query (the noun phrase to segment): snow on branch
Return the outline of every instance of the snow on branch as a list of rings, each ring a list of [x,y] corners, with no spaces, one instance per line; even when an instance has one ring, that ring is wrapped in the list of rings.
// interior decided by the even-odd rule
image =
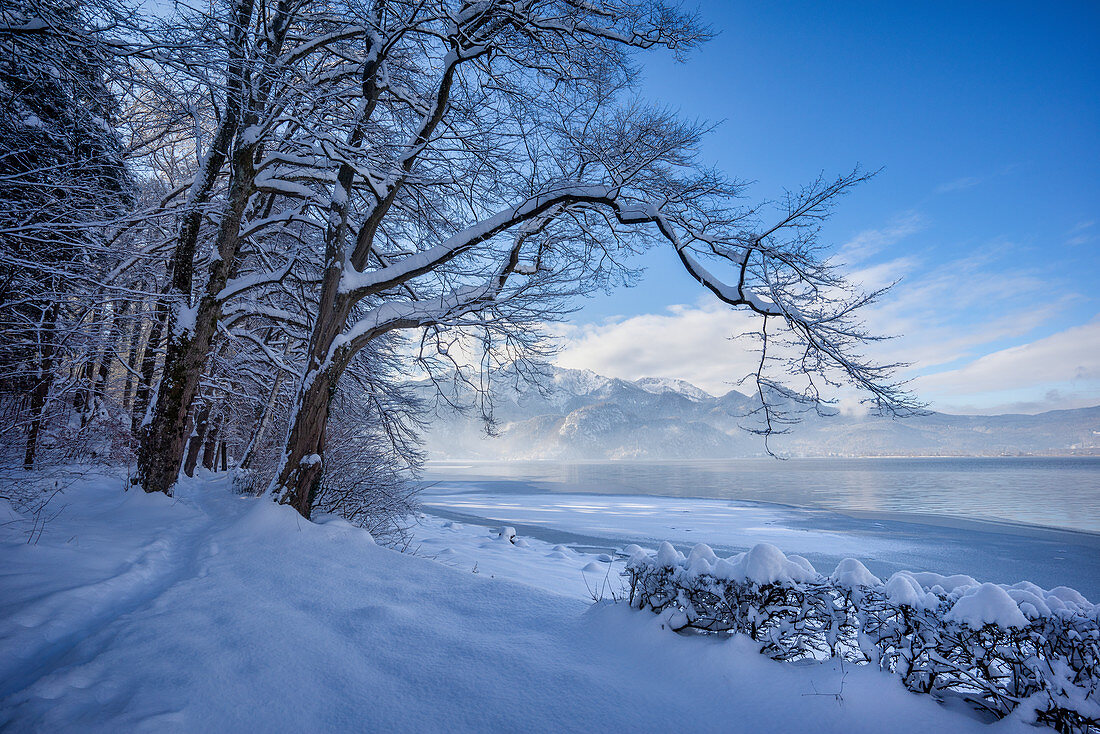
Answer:
[[[898,413],[917,412],[921,407],[890,377],[900,364],[878,364],[859,353],[859,346],[881,338],[866,331],[858,319],[858,310],[874,302],[886,289],[861,294],[816,253],[815,230],[837,198],[869,177],[857,170],[831,181],[820,179],[785,200],[778,222],[746,231],[746,215],[714,201],[712,195],[729,197],[731,190],[715,181],[703,185],[697,180],[666,182],[665,198],[647,202],[633,185],[558,181],[519,203],[456,232],[440,243],[363,272],[345,262],[339,290],[354,300],[383,294],[429,275],[437,276],[448,263],[469,252],[492,252],[496,236],[541,221],[542,226],[604,208],[613,218],[603,220],[611,231],[602,236],[583,223],[577,236],[593,238],[608,252],[619,237],[641,236],[673,247],[686,271],[720,300],[733,307],[744,307],[761,316],[762,356],[756,380],[766,422],[760,432],[770,436],[783,421],[778,403],[770,398],[780,395],[810,404],[822,401],[820,386],[850,383],[863,390],[880,410]],[[806,375],[811,388],[799,394],[768,374],[774,358],[768,349],[792,354],[785,367],[790,375]],[[510,255],[516,260],[503,275],[536,273],[539,268],[521,262],[518,249]],[[768,319],[782,326],[778,333],[767,334]],[[349,340],[358,344],[370,327]],[[477,301],[484,306],[495,301],[482,295]],[[715,266],[729,270],[729,276],[718,275]],[[417,327],[428,323],[423,319],[412,319]]]
[[[283,267],[276,271],[258,272],[235,278],[226,283],[224,287],[214,298],[220,303],[224,303],[232,298],[250,290],[264,286],[282,282],[291,272],[297,264],[297,257],[292,254],[287,260]]]
[[[449,261],[500,233],[565,203],[610,201],[610,189],[605,186],[579,185],[562,185],[465,228],[434,247],[408,256],[389,266],[368,272],[360,272],[349,266],[345,267],[340,286],[341,291],[357,299],[383,292],[403,284],[417,277],[433,271]]]

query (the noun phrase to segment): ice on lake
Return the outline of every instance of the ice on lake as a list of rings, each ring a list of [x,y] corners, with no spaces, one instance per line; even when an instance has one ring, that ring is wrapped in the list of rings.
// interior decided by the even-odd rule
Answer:
[[[732,553],[764,541],[827,565],[848,556],[862,559],[873,572],[886,577],[898,570],[926,570],[944,574],[963,573],[1004,584],[1027,579],[1047,588],[1059,585],[1073,586],[1092,599],[1100,598],[1100,533],[1080,531],[1099,527],[1100,459],[880,459],[876,460],[749,460],[710,462],[596,462],[581,464],[534,462],[439,464],[430,466],[423,502],[426,513],[481,524],[515,526],[521,534],[599,552],[633,543],[654,545],[666,539],[686,549],[698,541]]]

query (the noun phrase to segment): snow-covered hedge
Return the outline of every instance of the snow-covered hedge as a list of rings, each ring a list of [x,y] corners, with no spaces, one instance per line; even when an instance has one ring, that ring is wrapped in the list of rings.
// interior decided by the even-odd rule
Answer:
[[[727,559],[718,558],[709,547],[700,543],[686,557],[666,542],[654,554],[630,545],[627,569],[631,606],[663,614],[672,630],[744,634],[761,643],[763,653],[780,660],[841,658],[857,664],[873,664],[897,674],[908,689],[941,697],[957,695],[1001,718],[1018,708],[1062,732],[1100,732],[1100,608],[1065,586],[1046,591],[1027,581],[1009,586],[978,582],[968,576],[899,572],[883,583],[855,559],[844,559],[830,576],[821,576],[807,560],[764,543]]]

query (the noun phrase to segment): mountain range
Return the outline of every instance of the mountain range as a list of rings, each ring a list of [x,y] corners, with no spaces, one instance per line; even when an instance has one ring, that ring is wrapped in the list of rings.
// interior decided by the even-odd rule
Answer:
[[[589,371],[548,367],[536,381],[510,371],[497,376],[489,392],[494,422],[491,436],[478,411],[460,412],[436,398],[436,387],[430,382],[415,383],[412,390],[435,405],[425,440],[430,459],[614,460],[619,459],[661,460],[750,457],[768,453],[763,438],[744,429],[756,420],[749,415],[758,403],[735,389],[716,397],[685,381],[665,378],[644,378],[633,381],[605,377]],[[844,414],[822,415],[810,410],[785,435],[772,437],[768,444],[774,452],[791,456],[917,456],[1100,455],[1100,410],[1100,406],[1030,415],[1016,414],[987,416],[935,413],[905,418]],[[474,390],[457,385],[449,403],[473,404]]]

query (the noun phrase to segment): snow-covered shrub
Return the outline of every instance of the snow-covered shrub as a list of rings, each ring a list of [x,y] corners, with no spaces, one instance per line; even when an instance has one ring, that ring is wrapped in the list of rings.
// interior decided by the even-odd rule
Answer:
[[[373,387],[364,381],[361,392],[353,393],[348,385],[338,392],[326,431],[326,447],[322,480],[313,499],[314,512],[335,514],[367,530],[379,544],[403,547],[409,540],[408,528],[420,506],[416,499],[420,485],[416,480],[423,460],[418,444],[418,423],[414,414],[420,403],[391,384]],[[358,376],[350,372],[348,382],[354,382]]]
[[[629,578],[631,606],[660,613],[673,630],[706,633],[743,633],[761,644],[761,652],[777,660],[842,658],[857,664],[874,664],[897,675],[908,689],[940,697],[958,696],[1000,718],[1023,706],[1024,713],[1063,732],[1100,732],[1100,608],[1065,586],[1047,591],[1025,581],[1011,586],[978,582],[967,576],[899,572],[883,583],[855,559],[844,559],[830,576],[822,576],[805,558],[784,555],[777,547],[765,543],[726,559],[718,558],[707,545],[696,545],[687,557],[665,542],[652,554],[632,545],[625,575]]]
[[[66,383],[59,381],[54,394],[43,409],[43,428],[38,436],[34,466],[38,468],[56,468],[74,464],[98,464],[124,466],[134,460],[129,414],[109,395],[98,398],[85,412],[72,407],[72,391]],[[28,417],[25,406],[7,396],[0,397],[0,465],[6,467],[19,466],[26,451]]]

